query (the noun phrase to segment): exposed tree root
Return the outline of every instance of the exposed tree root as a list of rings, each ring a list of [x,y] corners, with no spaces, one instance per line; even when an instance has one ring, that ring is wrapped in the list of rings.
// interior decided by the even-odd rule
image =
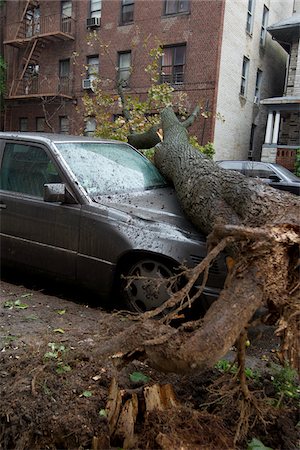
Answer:
[[[221,240],[209,253],[202,263],[193,269],[183,272],[188,282],[162,306],[141,316],[139,322],[108,343],[104,351],[118,354],[116,361],[127,361],[139,357],[148,357],[149,363],[163,371],[170,372],[185,373],[205,370],[213,366],[229,349],[236,341],[251,319],[256,310],[263,304],[270,306],[272,313],[279,316],[285,310],[289,321],[281,319],[279,332],[285,337],[284,357],[289,359],[293,367],[300,361],[296,358],[298,354],[297,319],[299,315],[299,303],[293,302],[289,309],[285,309],[291,300],[289,296],[290,286],[289,281],[295,279],[290,274],[294,269],[294,254],[297,253],[299,237],[294,227],[285,225],[255,229],[239,226],[217,227],[215,233],[210,236],[209,243],[216,242],[217,238]],[[237,261],[229,275],[219,299],[213,303],[203,319],[195,323],[184,323],[176,329],[168,325],[178,314],[198,297],[199,293],[190,295],[191,289],[198,278],[209,266],[215,257],[228,245],[234,250]],[[162,313],[166,314],[158,320],[150,320]],[[295,311],[291,315],[291,308]],[[288,327],[288,323],[294,326]]]

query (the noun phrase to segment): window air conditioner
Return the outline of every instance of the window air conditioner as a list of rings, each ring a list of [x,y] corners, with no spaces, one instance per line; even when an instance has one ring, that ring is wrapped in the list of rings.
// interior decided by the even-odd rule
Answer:
[[[93,86],[92,81],[94,80],[87,78],[89,79],[83,79],[82,82],[82,88],[88,90],[86,89],[90,89],[93,90]]]
[[[87,28],[100,27],[101,22],[101,18],[99,17],[89,17],[91,18],[87,18]]]

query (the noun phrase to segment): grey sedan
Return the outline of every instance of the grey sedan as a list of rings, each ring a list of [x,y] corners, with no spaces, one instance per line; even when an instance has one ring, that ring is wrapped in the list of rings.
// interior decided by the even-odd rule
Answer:
[[[173,188],[168,185],[154,166],[140,153],[126,143],[74,136],[48,134],[0,132],[0,162],[1,264],[24,267],[86,286],[95,291],[104,299],[111,299],[113,294],[121,299],[123,307],[139,312],[155,308],[170,296],[166,283],[159,283],[176,273],[181,264],[192,268],[206,256],[206,238],[196,231],[185,217],[178,203]],[[221,257],[212,265],[207,285],[202,298],[204,303],[209,304],[217,297],[223,285],[226,271],[225,258]]]
[[[256,161],[251,161],[247,160],[243,161],[235,160],[221,160],[223,161],[216,161],[219,166],[226,169],[235,170],[249,177],[261,179],[264,182],[277,189],[289,192],[299,196],[300,194],[300,179],[286,168],[278,164]]]

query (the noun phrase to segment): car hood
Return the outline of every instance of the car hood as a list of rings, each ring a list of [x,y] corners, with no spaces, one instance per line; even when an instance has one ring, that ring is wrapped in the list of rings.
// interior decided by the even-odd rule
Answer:
[[[94,201],[108,207],[113,208],[139,218],[147,221],[164,223],[172,225],[185,231],[197,238],[204,238],[201,234],[200,235],[186,217],[180,206],[174,189],[169,187],[152,189],[141,192],[135,192],[127,194],[117,194],[98,197],[94,198]]]

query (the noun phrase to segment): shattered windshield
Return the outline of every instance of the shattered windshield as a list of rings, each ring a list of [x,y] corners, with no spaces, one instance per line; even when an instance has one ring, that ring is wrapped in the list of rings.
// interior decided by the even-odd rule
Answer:
[[[68,143],[55,143],[58,149],[65,160],[80,183],[91,197],[108,194],[125,193],[135,191],[141,191],[167,185],[165,181],[157,169],[146,159],[128,145],[120,143],[78,142],[70,142]]]

